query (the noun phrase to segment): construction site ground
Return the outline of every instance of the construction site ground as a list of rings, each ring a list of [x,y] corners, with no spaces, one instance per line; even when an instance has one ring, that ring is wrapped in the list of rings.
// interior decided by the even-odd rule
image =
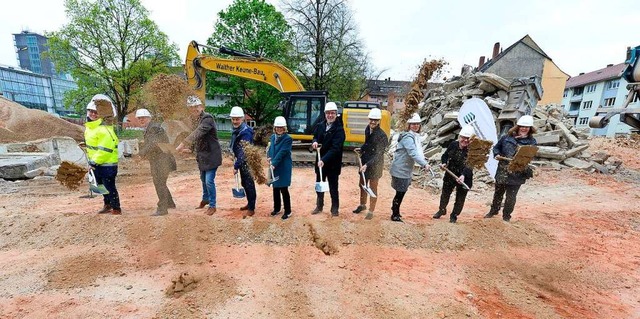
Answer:
[[[167,216],[151,218],[157,200],[146,161],[135,157],[121,161],[118,183],[123,211],[123,216],[96,215],[102,204],[102,198],[80,198],[87,190],[69,191],[52,180],[40,179],[0,183],[0,318],[640,318],[640,213],[639,202],[640,165],[634,152],[611,146],[610,154],[625,159],[624,168],[613,175],[591,174],[575,170],[540,170],[538,175],[522,187],[512,222],[506,223],[499,218],[484,219],[493,191],[471,192],[457,224],[431,219],[438,206],[439,192],[411,187],[400,209],[405,223],[389,221],[392,192],[388,172],[380,180],[378,206],[373,221],[350,212],[358,205],[357,170],[346,166],[340,178],[341,216],[331,218],[326,207],[322,215],[310,215],[315,203],[314,174],[311,167],[294,167],[292,188],[293,216],[287,221],[272,217],[272,194],[269,188],[259,184],[256,216],[244,220],[239,209],[247,201],[232,198],[234,182],[231,161],[226,159],[217,176],[218,213],[208,217],[194,207],[200,202],[201,187],[193,158],[181,158],[168,183],[178,206]]]

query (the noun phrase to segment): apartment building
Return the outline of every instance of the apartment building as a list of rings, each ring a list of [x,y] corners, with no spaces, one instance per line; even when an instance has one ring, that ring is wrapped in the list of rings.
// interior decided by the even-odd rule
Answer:
[[[582,73],[567,80],[563,96],[562,104],[577,128],[588,128],[589,119],[596,115],[602,115],[615,108],[620,108],[626,99],[628,92],[626,87],[628,83],[621,75],[626,66],[624,63],[614,65],[609,63],[605,68],[586,73]],[[600,129],[591,129],[589,133],[593,136],[605,136],[612,137],[622,134],[628,134],[631,128],[627,125],[619,121],[619,115],[612,117],[608,126]],[[640,103],[637,99],[628,106],[635,108],[640,107]]]

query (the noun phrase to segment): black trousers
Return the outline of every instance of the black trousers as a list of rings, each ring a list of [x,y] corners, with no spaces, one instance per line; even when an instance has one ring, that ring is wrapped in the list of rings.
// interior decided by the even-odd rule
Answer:
[[[116,187],[116,179],[118,171],[118,165],[108,166],[96,165],[94,168],[94,172],[97,184],[103,184],[110,194],[103,195],[103,201],[105,206],[109,206],[114,209],[121,209],[120,204],[119,195],[118,191]]]
[[[166,212],[169,208],[173,208],[176,206],[169,189],[167,186],[167,180],[170,173],[171,169],[162,164],[158,164],[151,162],[150,169],[154,185],[158,199],[157,207],[158,211]]]
[[[331,198],[331,212],[337,212],[339,209],[339,190],[338,192],[339,185],[338,180],[339,182],[339,174],[323,174],[323,181],[328,181],[329,186],[329,190]],[[322,210],[324,203],[324,193],[320,192],[317,192],[317,201],[316,206]],[[316,174],[316,182],[320,182],[320,178],[318,174]]]
[[[287,214],[291,213],[291,209],[290,196],[289,192],[288,187],[273,187],[274,209],[274,211],[280,211],[281,205],[281,195],[282,197],[282,201],[284,204],[284,213]]]
[[[248,210],[255,210],[257,195],[254,181],[247,163],[244,163],[239,170],[240,175],[241,179],[241,184],[245,191],[248,202]]]
[[[396,194],[393,199],[392,204],[392,216],[401,216],[400,211],[400,206],[406,193],[407,192],[402,192],[396,191]]]
[[[510,218],[515,206],[516,202],[517,194],[521,185],[516,185],[496,184],[492,203],[490,211],[491,214],[498,214],[503,198],[506,192],[506,198],[504,202],[503,214],[503,218]]]
[[[443,184],[442,193],[440,198],[439,211],[445,211],[450,199],[450,197],[454,189],[456,189],[456,196],[454,206],[450,216],[453,219],[457,217],[461,212],[464,206],[464,205],[468,191],[460,184],[459,184],[454,180],[450,178],[443,178]]]

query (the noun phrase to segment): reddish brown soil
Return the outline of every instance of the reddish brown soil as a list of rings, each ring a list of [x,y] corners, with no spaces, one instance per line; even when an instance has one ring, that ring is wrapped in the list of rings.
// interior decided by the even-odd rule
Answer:
[[[493,192],[470,193],[458,224],[432,219],[440,195],[411,187],[401,208],[406,223],[389,222],[392,192],[387,174],[380,183],[380,197],[373,221],[350,212],[357,206],[356,168],[346,166],[341,177],[341,211],[338,219],[323,215],[310,216],[315,198],[312,168],[295,168],[292,189],[294,215],[286,221],[271,216],[272,190],[260,184],[256,217],[243,220],[239,209],[246,202],[232,198],[232,166],[228,159],[217,173],[218,212],[210,218],[194,208],[200,199],[200,186],[193,159],[180,159],[178,172],[172,174],[168,183],[178,205],[167,217],[150,217],[157,201],[146,162],[134,158],[122,161],[118,182],[124,214],[120,216],[97,216],[101,198],[80,199],[87,191],[70,191],[51,180],[0,182],[0,318],[403,318],[639,318],[640,308],[640,216],[637,178],[596,175],[567,170],[542,172],[531,182],[523,186],[511,224],[498,219],[482,219]],[[177,286],[181,273],[190,279]]]

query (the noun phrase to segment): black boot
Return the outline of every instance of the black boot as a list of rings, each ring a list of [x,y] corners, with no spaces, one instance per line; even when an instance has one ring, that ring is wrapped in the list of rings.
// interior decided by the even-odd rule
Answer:
[[[391,216],[391,220],[395,222],[403,222],[403,221],[400,216],[401,215],[394,214]]]
[[[445,216],[446,214],[446,209],[441,209],[437,211],[432,217],[434,219],[438,219],[442,216]]]
[[[489,211],[485,216],[484,214],[484,218],[491,218],[497,215],[497,212]]]
[[[366,205],[359,205],[356,209],[352,211],[353,213],[357,214],[361,213],[361,212],[366,210]]]
[[[324,204],[324,193],[317,193],[316,207],[312,212],[313,215],[318,214],[322,212]]]

